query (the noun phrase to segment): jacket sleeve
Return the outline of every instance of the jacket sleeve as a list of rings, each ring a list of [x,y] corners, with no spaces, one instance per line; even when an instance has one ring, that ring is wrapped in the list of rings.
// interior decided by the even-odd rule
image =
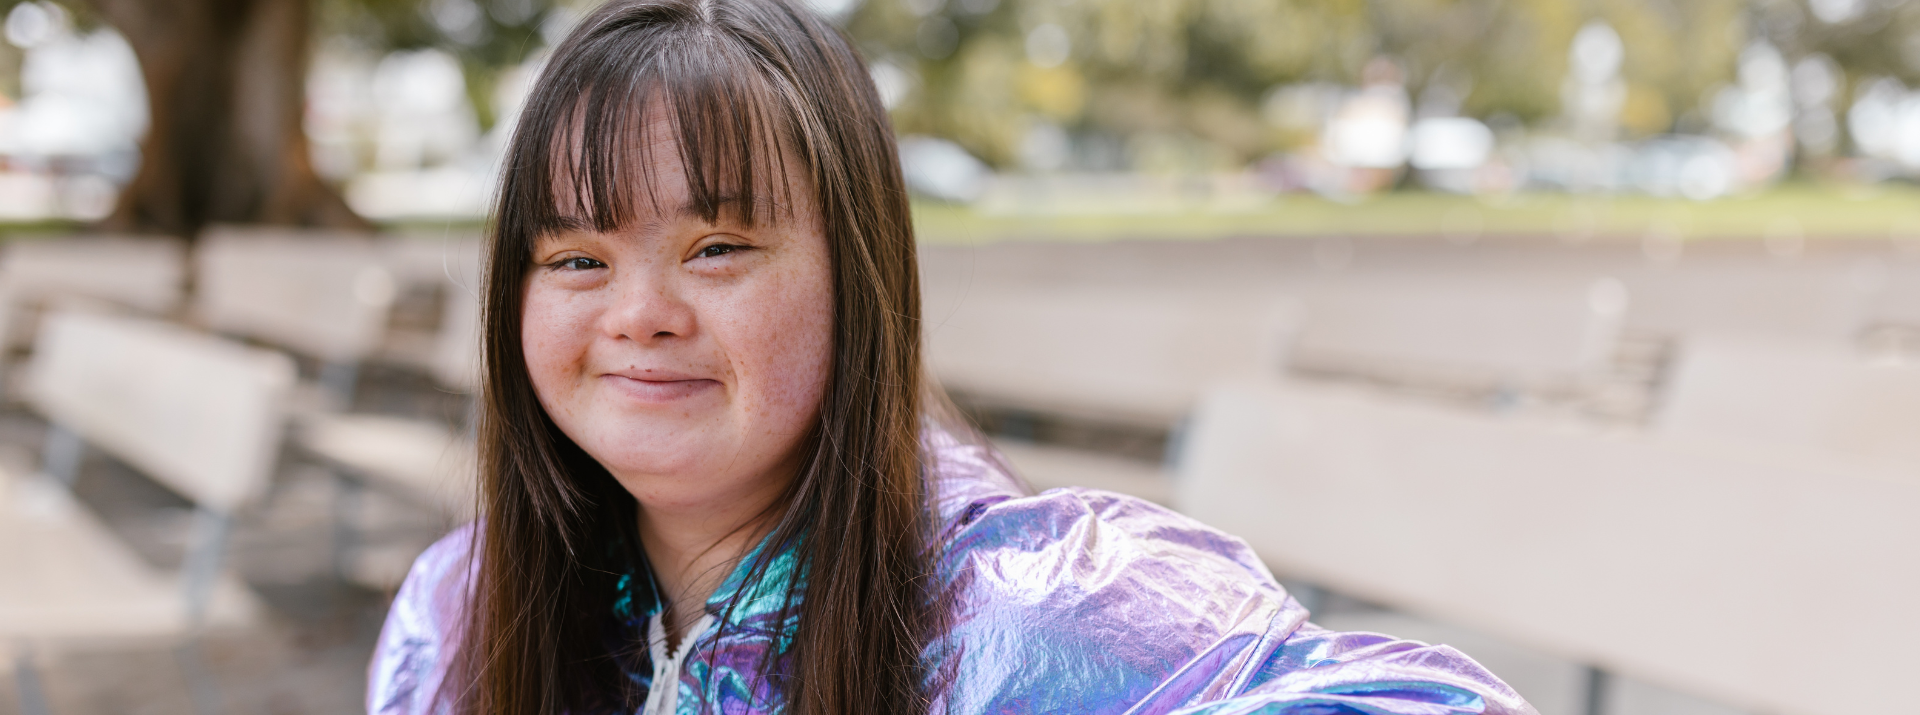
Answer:
[[[946,712],[1076,712],[1139,715],[1466,715],[1538,715],[1520,696],[1493,674],[1456,649],[1366,633],[1336,633],[1308,623],[1308,612],[1279,585],[1245,542],[1156,505],[1102,491],[1070,488],[992,502],[966,511],[948,548],[946,567],[955,601],[955,620],[936,657]]]
[[[431,715],[446,710],[434,702],[445,676],[459,630],[467,617],[473,527],[466,526],[450,534],[422,553],[416,560],[391,605],[369,667],[366,704],[369,715]]]
[[[1172,711],[1180,715],[1324,715],[1337,712],[1370,715],[1452,715],[1456,714],[1537,715],[1537,711],[1502,681],[1461,652],[1450,647],[1397,639],[1374,633],[1329,631],[1304,622],[1256,669],[1238,693]]]

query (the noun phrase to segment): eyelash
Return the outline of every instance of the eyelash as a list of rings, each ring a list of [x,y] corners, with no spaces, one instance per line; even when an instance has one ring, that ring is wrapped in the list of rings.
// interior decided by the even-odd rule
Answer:
[[[584,257],[570,257],[555,262],[549,265],[555,269],[579,271],[590,270],[606,267],[606,264],[595,259]],[[745,250],[750,247],[731,244],[714,244],[705,247],[696,254],[695,258],[714,258]]]

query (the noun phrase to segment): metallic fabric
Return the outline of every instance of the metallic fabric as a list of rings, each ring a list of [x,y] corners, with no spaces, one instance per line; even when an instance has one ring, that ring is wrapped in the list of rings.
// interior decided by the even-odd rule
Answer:
[[[944,532],[940,573],[954,608],[951,631],[926,648],[925,664],[937,687],[933,713],[1178,713],[1182,715],[1435,715],[1459,713],[1534,713],[1534,709],[1496,677],[1455,649],[1366,633],[1338,633],[1315,627],[1242,541],[1140,499],[1072,487],[1029,496],[991,451],[934,431],[928,439]],[[718,589],[706,606],[719,625],[694,636],[694,647],[679,677],[678,714],[780,712],[779,694],[760,675],[768,655],[782,652],[796,623],[782,618],[783,586],[795,568],[791,552],[773,555],[763,578],[747,584],[743,565]],[[369,673],[368,710],[377,715],[429,714],[452,648],[450,636],[463,620],[471,528],[452,533],[420,557],[392,607]],[[650,594],[619,600],[614,628],[639,637],[656,601]],[[651,686],[651,666],[630,676]]]

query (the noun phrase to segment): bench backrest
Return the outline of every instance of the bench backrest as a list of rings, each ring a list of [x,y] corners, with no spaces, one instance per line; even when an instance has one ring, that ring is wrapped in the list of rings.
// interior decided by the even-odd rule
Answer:
[[[1619,283],[1604,278],[1596,281],[1560,280],[1531,285],[1523,282],[1370,275],[1307,293],[1304,323],[1290,351],[1290,363],[1298,368],[1324,372],[1461,381],[1528,383],[1576,378],[1606,368],[1616,344],[1628,297]]]
[[[1853,338],[1882,279],[1866,264],[1832,260],[1810,260],[1786,266],[1760,260],[1728,261],[1683,265],[1672,269],[1629,271],[1620,276],[1635,298],[1625,324],[1632,330],[1683,340],[1695,334],[1737,334],[1798,339],[1845,341]]]
[[[1879,471],[1760,449],[1698,449],[1696,443],[1506,418],[1349,389],[1294,385],[1236,385],[1208,394],[1191,423],[1175,483],[1177,507],[1200,520],[1244,539],[1278,572],[1354,596],[1493,633],[1562,658],[1657,682],[1760,712],[1848,713],[1899,710],[1901,694],[1883,684],[1920,668],[1920,656],[1908,644],[1920,636],[1920,615],[1904,595],[1919,589],[1920,486]],[[1782,619],[1816,626],[1823,646],[1849,657],[1806,660],[1799,639],[1781,636]]]
[[[1909,260],[1894,264],[1884,269],[1867,307],[1864,327],[1885,326],[1899,326],[1911,329],[1920,329],[1920,261]]]
[[[483,260],[482,238],[470,235],[401,235],[382,240],[379,247],[389,256],[396,276],[402,283],[428,287],[438,296],[438,325],[432,337],[430,349],[420,356],[432,377],[443,386],[465,392],[473,391],[478,384],[479,322]]]
[[[436,337],[431,372],[436,381],[447,387],[465,392],[476,391],[480,380],[481,356],[480,297],[476,283],[461,284],[449,282],[439,331]]]
[[[41,297],[77,295],[107,300],[149,313],[162,314],[175,309],[181,301],[186,267],[186,245],[178,239],[162,237],[114,237],[100,236],[40,240],[20,239],[7,242],[0,250],[0,284],[15,295]]]
[[[63,300],[78,299],[104,302],[159,316],[173,312],[182,302],[187,250],[183,241],[164,237],[109,237],[103,236],[50,239],[15,239],[0,246],[0,334],[10,346],[32,336],[31,321],[21,319],[21,309]]]
[[[397,285],[382,252],[373,241],[357,235],[325,232],[227,227],[208,230],[196,250],[196,314],[210,329],[255,338],[332,362],[356,363],[372,355],[381,346]]]
[[[1920,364],[1874,364],[1848,344],[1729,336],[1699,336],[1682,342],[1667,380],[1667,394],[1655,420],[1655,427],[1668,436],[1769,447],[1811,450],[1842,459],[1904,471],[1920,478]]]
[[[283,394],[294,382],[295,370],[287,356],[237,344],[171,324],[143,319],[64,311],[46,316],[29,370],[27,392],[30,403],[52,421],[203,506],[226,513],[259,493],[268,480],[283,434]]]
[[[948,302],[930,299],[925,316],[929,363],[947,388],[1025,409],[1080,413],[1124,421],[1172,423],[1189,410],[1207,381],[1225,376],[1262,374],[1276,369],[1293,312],[1291,302],[1271,296],[1224,296],[1189,293],[1084,289],[1064,291],[980,289]]]

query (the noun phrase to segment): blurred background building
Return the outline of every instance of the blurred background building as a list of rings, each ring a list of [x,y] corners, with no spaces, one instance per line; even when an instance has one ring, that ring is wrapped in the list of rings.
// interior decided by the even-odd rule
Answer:
[[[1899,712],[1920,623],[1903,601],[1920,576],[1920,162],[1920,5],[1895,0],[805,0],[854,38],[894,119],[922,248],[929,358],[938,377],[1036,487],[1087,486],[1132,492],[1244,536],[1324,625],[1452,643],[1487,663],[1549,715]],[[0,0],[0,647],[15,677],[0,680],[0,713],[357,712],[372,636],[411,557],[469,514],[479,244],[501,156],[530,82],[593,0]]]

